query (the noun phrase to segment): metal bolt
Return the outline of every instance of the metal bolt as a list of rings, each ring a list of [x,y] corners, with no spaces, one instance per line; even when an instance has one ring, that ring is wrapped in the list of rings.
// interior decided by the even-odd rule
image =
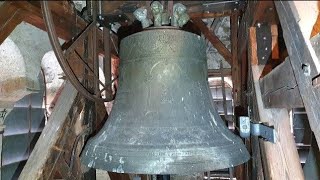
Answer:
[[[261,26],[261,23],[257,23],[258,28],[262,27]]]
[[[307,62],[306,64],[302,64],[301,69],[302,67],[303,73],[307,76],[309,76],[311,71],[310,66]]]
[[[122,17],[121,13],[120,15],[119,13],[118,17]]]
[[[264,37],[263,36],[263,40],[266,40],[268,38]]]

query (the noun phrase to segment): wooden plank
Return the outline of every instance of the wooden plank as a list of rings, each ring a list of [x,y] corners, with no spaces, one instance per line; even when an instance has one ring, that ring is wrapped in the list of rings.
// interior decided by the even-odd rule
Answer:
[[[293,70],[303,102],[307,113],[310,126],[316,137],[318,144],[320,143],[320,113],[319,109],[320,105],[320,93],[319,88],[312,86],[312,79],[316,77],[320,74],[320,63],[318,58],[314,50],[311,45],[309,38],[308,33],[303,33],[307,27],[301,27],[299,23],[302,17],[299,16],[298,9],[295,3],[290,1],[275,1],[276,8],[278,12],[281,25],[283,31],[283,35],[290,59]],[[302,65],[309,65],[310,69],[310,74],[306,73],[302,70]],[[309,16],[305,16],[306,19]]]
[[[62,146],[66,141],[64,136],[69,127],[69,124],[71,120],[69,116],[77,112],[79,110],[74,111],[74,106],[77,100],[77,91],[68,80],[48,121],[39,138],[25,166],[20,175],[19,179],[50,179],[54,173],[53,171],[60,156],[63,152]]]
[[[193,19],[192,18],[193,23],[199,28],[204,35],[217,50],[230,65],[232,65],[231,59],[232,57],[231,53],[219,39],[214,33],[215,32],[211,32],[201,19],[197,18]]]
[[[253,98],[253,103],[255,107],[251,110],[253,114],[253,119],[254,119],[260,122],[268,124],[269,126],[273,126],[276,131],[277,140],[274,144],[266,141],[260,140],[262,155],[265,179],[304,179],[299,157],[295,144],[293,134],[291,133],[290,122],[290,118],[287,109],[274,108],[272,109],[266,109],[263,104],[262,97],[259,80],[261,76],[264,65],[258,65],[256,61],[257,61],[256,51],[257,45],[255,31],[256,31],[255,27],[250,28],[249,43],[249,60],[251,63],[250,67],[251,75],[250,75],[252,80],[249,84],[253,84],[253,90],[252,94]]]
[[[264,180],[264,173],[263,169],[261,153],[261,149],[258,137],[253,137],[252,135],[251,139],[252,149],[252,164],[251,179],[256,180]]]
[[[260,80],[260,84],[263,101],[265,108],[284,108],[289,109],[301,107],[304,107],[301,97],[293,71],[291,65],[290,60],[288,57],[283,63],[278,66]]]
[[[257,179],[262,180],[264,179],[263,166],[262,168],[261,150],[259,141],[258,137],[251,137],[252,160],[251,175],[251,179]],[[258,112],[258,108],[254,98],[255,98],[254,90],[254,86],[253,79],[251,71],[250,70],[248,77],[248,86],[247,90],[251,93],[248,97],[248,103],[250,111],[249,118],[250,116],[252,117],[252,121],[257,123],[259,122],[258,113],[254,112]],[[255,64],[253,65],[258,65],[258,58],[256,37],[256,33],[255,29],[251,28],[249,33],[249,37],[250,43],[248,49],[249,53],[248,54],[248,59],[250,59],[250,63]]]

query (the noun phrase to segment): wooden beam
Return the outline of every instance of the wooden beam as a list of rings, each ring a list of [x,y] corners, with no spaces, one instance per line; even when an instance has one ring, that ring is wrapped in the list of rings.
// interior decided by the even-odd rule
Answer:
[[[87,168],[81,166],[79,155],[86,139],[81,140],[84,136],[91,132],[87,131],[87,127],[93,127],[87,124],[91,122],[102,123],[101,120],[105,118],[105,107],[102,102],[98,107],[98,110],[95,111],[94,103],[83,98],[68,80],[66,83],[64,87],[55,107],[31,154],[25,166],[20,175],[19,179],[53,179],[58,170],[63,177],[63,179],[82,179],[86,172]],[[70,162],[73,158],[73,167]]]
[[[221,75],[221,70],[219,69],[208,69],[208,77],[220,77]],[[224,68],[223,71],[223,75],[226,76],[231,76],[231,69],[227,68]]]
[[[199,28],[204,35],[217,50],[230,65],[232,65],[232,61],[231,60],[232,56],[231,53],[219,39],[214,33],[215,32],[211,32],[201,19],[197,18],[193,19],[192,18],[193,23]]]
[[[249,37],[249,50],[248,57],[251,63],[250,67],[250,71],[251,75],[250,85],[252,85],[253,106],[252,113],[252,119],[258,120],[260,122],[268,124],[269,126],[273,126],[276,131],[277,142],[273,144],[260,139],[260,145],[261,145],[264,173],[266,179],[304,179],[304,178],[300,162],[293,135],[291,132],[289,115],[287,109],[273,108],[275,109],[265,109],[263,104],[262,97],[259,80],[261,76],[262,70],[264,69],[263,65],[257,65],[257,45],[255,31],[256,31],[255,27],[251,27]]]
[[[233,91],[234,106],[238,106],[240,103],[241,97],[241,65],[238,60],[237,56],[238,40],[237,36],[238,32],[238,15],[239,14],[235,13],[230,16],[230,20],[231,38],[231,43],[232,49],[231,47],[232,59],[232,65],[231,63],[232,71]]]
[[[216,12],[209,12],[205,13],[201,12],[197,12],[189,13],[189,17],[192,19],[197,18],[204,19],[209,18],[213,18],[222,17],[229,16],[234,13],[233,11],[229,10],[230,11]]]
[[[261,79],[260,80],[260,84],[262,96],[263,101],[266,108],[284,108],[289,109],[301,107],[304,107],[299,90],[297,84],[292,68],[289,57],[283,63],[279,65],[268,74]]]
[[[244,89],[245,89],[248,77],[248,66],[247,57],[246,53],[247,53],[248,32],[249,28],[255,26],[257,22],[264,23],[273,24],[277,24],[277,15],[275,10],[273,1],[248,1],[247,4],[245,11],[242,15],[241,19],[240,20],[238,31],[238,40],[237,57],[241,67],[241,71],[239,74],[241,75],[240,82],[243,90]],[[245,91],[241,90],[242,97],[241,95],[240,101],[242,106],[246,106],[246,101],[245,94],[244,96]]]
[[[258,137],[251,137],[250,140],[251,140],[252,158],[251,178],[254,179],[264,180],[264,176],[262,164],[261,149],[261,145],[260,145]],[[248,98],[248,102],[249,108],[252,113],[252,121],[258,123],[259,119],[254,116],[258,113],[254,113],[254,112],[258,112],[258,109],[256,104],[255,101],[254,85],[251,71],[247,74],[249,74],[248,80],[247,89],[250,92]],[[249,34],[250,36],[249,40],[251,40],[248,49],[249,53],[248,54],[248,59],[250,59],[249,67],[249,71],[252,65],[258,65],[257,45],[256,38],[256,33],[255,29],[252,29]]]
[[[48,121],[39,138],[25,166],[20,175],[19,179],[50,179],[54,173],[53,172],[57,162],[64,150],[63,147],[66,141],[65,133],[70,129],[70,122],[73,120],[69,116],[74,114],[73,110],[75,110],[75,104],[77,100],[78,91],[72,86],[70,82],[67,82]]]
[[[20,9],[17,8],[11,5],[14,2],[5,1],[0,7],[0,45],[6,39],[15,28],[16,26],[22,22],[21,12]]]
[[[310,126],[316,137],[319,146],[320,143],[320,113],[319,109],[320,105],[320,92],[318,88],[312,85],[312,80],[317,77],[320,73],[320,63],[318,58],[310,42],[308,33],[304,32],[305,29],[310,29],[307,27],[301,27],[300,21],[307,21],[307,19],[300,19],[303,18],[308,18],[308,16],[300,16],[297,12],[299,9],[294,2],[288,1],[275,1],[276,8],[279,15],[281,26],[283,31],[283,35],[290,59],[293,70],[303,102],[307,113]],[[305,1],[304,3],[309,3],[309,1]],[[308,69],[302,69],[306,67]]]
[[[247,7],[240,21],[238,37],[238,42],[242,42],[239,44],[238,53],[238,57],[240,58],[244,52],[247,46],[248,38],[248,30],[249,28],[254,26],[258,23],[266,23],[270,25],[273,24],[278,24],[277,11],[276,13],[275,7],[273,1],[248,1]]]

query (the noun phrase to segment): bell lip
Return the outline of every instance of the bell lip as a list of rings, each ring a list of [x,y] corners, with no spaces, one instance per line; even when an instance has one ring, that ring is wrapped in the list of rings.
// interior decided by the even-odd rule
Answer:
[[[161,165],[157,165],[154,167],[149,169],[145,167],[149,163],[154,163],[152,162],[160,163],[160,162],[148,159],[148,155],[143,158],[137,159],[132,156],[126,157],[116,154],[108,154],[117,162],[106,162],[103,157],[99,156],[88,156],[87,151],[95,152],[97,148],[88,142],[81,155],[81,163],[86,166],[93,168],[116,173],[123,173],[146,174],[161,174],[184,175],[188,175],[201,172],[223,169],[236,166],[242,164],[246,162],[250,159],[250,155],[247,149],[243,143],[237,143],[230,145],[228,152],[233,152],[233,154],[228,157],[229,161],[228,163],[225,159],[219,157],[223,157],[223,153],[219,152],[219,156],[218,160],[209,155],[218,155],[214,153],[205,155],[206,161],[197,161],[191,162],[187,164],[176,163],[172,164],[166,164],[164,170]],[[123,157],[126,161],[132,157],[134,163],[129,163],[129,165],[125,163],[121,163]],[[157,157],[161,159],[165,157]],[[178,156],[173,158],[179,158]],[[226,163],[219,163],[224,162]]]

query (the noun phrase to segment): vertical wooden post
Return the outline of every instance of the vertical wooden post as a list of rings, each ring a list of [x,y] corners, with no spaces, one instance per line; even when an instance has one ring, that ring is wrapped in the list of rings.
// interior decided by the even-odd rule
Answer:
[[[238,41],[237,43],[238,25],[238,15],[237,13],[233,13],[230,17],[231,38],[231,46],[232,44],[231,52],[232,56],[231,60],[232,64],[231,63],[232,68],[232,72],[233,90],[233,98],[236,106],[240,104],[241,88],[240,80],[241,76],[240,72],[241,72],[239,68],[241,67],[238,62],[237,53]]]
[[[304,179],[304,178],[297,150],[295,144],[294,140],[293,135],[290,130],[290,122],[288,110],[286,109],[275,108],[271,109],[266,109],[263,104],[261,92],[260,87],[259,79],[265,65],[258,65],[257,60],[257,49],[256,34],[256,30],[254,26],[249,29],[249,61],[251,64],[250,71],[252,76],[253,92],[253,103],[255,108],[252,109],[252,118],[261,122],[268,124],[269,126],[273,126],[276,131],[276,143],[273,143],[262,140],[259,140],[261,148],[262,161],[264,169],[264,174],[267,179]]]

